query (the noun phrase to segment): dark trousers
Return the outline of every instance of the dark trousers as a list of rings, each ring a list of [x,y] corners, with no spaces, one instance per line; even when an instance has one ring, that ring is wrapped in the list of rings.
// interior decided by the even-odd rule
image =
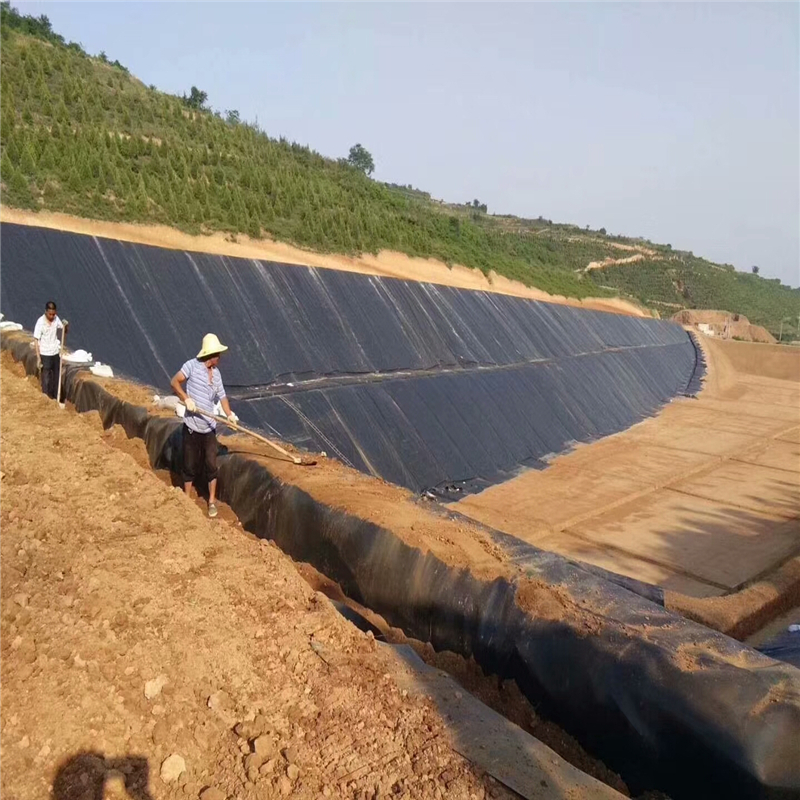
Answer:
[[[42,363],[41,380],[42,392],[52,399],[57,399],[58,380],[60,365],[60,355],[55,355],[51,356],[41,355],[40,359]]]
[[[183,432],[183,479],[186,484],[203,476],[203,467],[205,467],[205,478],[209,483],[217,477],[217,442],[215,430],[205,433],[197,433],[184,425]]]

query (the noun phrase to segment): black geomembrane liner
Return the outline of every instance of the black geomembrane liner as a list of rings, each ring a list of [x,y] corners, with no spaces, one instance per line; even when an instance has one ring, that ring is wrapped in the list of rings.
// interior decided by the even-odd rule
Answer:
[[[303,448],[325,452],[358,469],[418,492],[430,491],[448,500],[508,478],[525,467],[542,467],[544,458],[625,428],[654,413],[674,396],[697,391],[704,368],[694,343],[682,328],[669,322],[613,314],[492,293],[368,275],[175,250],[15,224],[2,224],[2,312],[31,328],[46,298],[57,299],[60,313],[72,321],[69,342],[133,378],[164,389],[185,359],[196,353],[203,335],[212,330],[230,347],[222,366],[225,383],[243,421]]]

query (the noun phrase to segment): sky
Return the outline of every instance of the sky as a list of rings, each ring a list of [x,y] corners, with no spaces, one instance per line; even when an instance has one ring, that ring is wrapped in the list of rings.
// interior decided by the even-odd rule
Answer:
[[[609,233],[643,237],[747,270],[758,264],[762,275],[800,286],[800,4],[796,3],[365,3],[129,3],[13,2],[22,13],[47,14],[55,30],[95,55],[102,50],[146,83],[179,95],[198,85],[214,109],[235,109],[273,136],[285,136],[330,157],[346,156],[352,144],[361,143],[373,154],[377,180],[413,185],[451,203],[479,199],[492,211],[607,228]]]

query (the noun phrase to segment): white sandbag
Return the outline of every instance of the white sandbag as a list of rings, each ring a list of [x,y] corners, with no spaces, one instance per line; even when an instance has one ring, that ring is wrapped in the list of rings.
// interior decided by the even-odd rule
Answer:
[[[98,361],[90,368],[91,373],[97,376],[102,377],[106,377],[110,378],[113,377],[113,372],[110,366],[103,364]]]
[[[0,330],[21,330],[24,328],[21,324],[10,321],[0,321]]]
[[[160,408],[169,408],[174,409],[180,401],[178,397],[173,395],[169,396],[165,396],[153,395],[153,405]]]
[[[70,363],[89,363],[93,361],[92,354],[82,349],[79,349],[75,351],[67,354],[63,357],[65,362]]]

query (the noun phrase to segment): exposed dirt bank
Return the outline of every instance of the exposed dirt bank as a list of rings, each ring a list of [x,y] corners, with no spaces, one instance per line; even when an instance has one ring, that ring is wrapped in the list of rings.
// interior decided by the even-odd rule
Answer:
[[[761,326],[751,324],[746,316],[725,311],[705,310],[689,310],[685,309],[673,315],[672,320],[684,325],[696,327],[700,324],[708,325],[715,335],[720,336],[727,334],[730,338],[748,342],[756,342],[768,344],[773,344],[777,341],[771,333]]]
[[[148,783],[152,797],[196,797],[205,786],[220,790],[216,797],[372,797],[375,791],[410,798],[506,796],[504,790],[457,755],[448,745],[444,723],[430,703],[401,693],[390,675],[391,667],[372,641],[343,620],[324,597],[311,590],[280,551],[245,534],[232,519],[209,521],[199,507],[128,455],[109,446],[95,413],[79,416],[45,399],[31,381],[15,376],[4,359],[2,370],[2,795],[19,800],[48,796],[54,783],[57,800],[102,796],[102,783],[123,796],[125,780],[136,797]],[[242,722],[239,737],[231,730]]]

